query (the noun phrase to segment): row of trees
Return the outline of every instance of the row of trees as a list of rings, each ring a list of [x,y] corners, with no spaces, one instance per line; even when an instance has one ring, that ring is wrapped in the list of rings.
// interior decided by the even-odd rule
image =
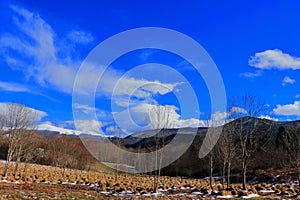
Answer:
[[[241,99],[234,99],[229,103],[227,115],[224,120],[226,126],[220,127],[217,119],[209,118],[206,123],[211,130],[211,134],[206,136],[205,145],[203,142],[204,136],[200,134],[196,136],[192,146],[189,149],[181,158],[170,166],[163,170],[164,174],[182,175],[195,174],[195,164],[201,170],[207,168],[211,187],[213,187],[213,178],[216,174],[221,176],[224,187],[229,187],[232,179],[232,171],[241,175],[243,187],[246,190],[248,170],[258,167],[271,167],[275,168],[284,167],[293,168],[297,169],[299,178],[300,170],[300,123],[293,123],[293,125],[288,127],[274,127],[274,122],[267,120],[258,120],[257,118],[266,114],[266,106],[262,100],[257,96],[247,95]],[[170,118],[160,118],[164,115],[168,116],[168,110],[162,110],[159,107],[154,111],[153,120],[156,129],[160,125],[160,134],[165,134],[168,129],[164,126],[165,120],[169,120],[167,124],[171,124]],[[197,159],[194,155],[199,151],[200,146],[213,146],[215,139],[218,135],[222,127],[222,133],[217,143],[205,158],[201,159]],[[161,145],[162,142],[158,140],[158,133],[156,136],[156,152],[162,152]],[[159,179],[160,169],[155,174],[155,180]],[[170,168],[174,172],[170,174]],[[160,159],[164,156],[158,156]]]
[[[31,162],[35,163],[51,165],[56,167],[84,169],[95,160],[92,157],[84,147],[79,138],[62,136],[46,138],[36,133],[36,129],[38,120],[38,113],[34,110],[20,104],[11,103],[5,105],[2,109],[0,115],[0,145],[1,159],[5,159],[5,165],[2,174],[3,178],[7,177],[9,167],[11,166],[11,162],[14,161],[14,173],[16,176],[20,161],[25,163],[25,174],[27,169],[27,163]]]
[[[283,165],[275,167],[283,167],[296,168],[298,173],[299,185],[300,183],[300,123],[296,123],[287,130],[282,126],[278,128],[278,133],[275,135],[271,133],[274,132],[274,123],[267,120],[262,121],[256,119],[265,114],[266,109],[265,105],[261,99],[255,96],[248,95],[241,99],[230,103],[227,115],[227,123],[222,132],[217,144],[212,151],[208,154],[207,158],[209,165],[210,182],[212,185],[212,176],[216,167],[213,163],[213,161],[217,160],[220,174],[223,180],[223,185],[226,181],[229,188],[231,171],[233,167],[232,163],[234,162],[236,169],[241,169],[243,189],[246,189],[247,181],[247,172],[251,163],[254,167],[260,164],[256,163],[251,162],[259,162],[259,157],[264,157],[261,159],[266,159],[265,155],[271,156],[271,159],[264,162],[267,162],[276,162],[279,158],[284,160]],[[281,149],[275,148],[281,145]],[[274,167],[273,163],[268,165]],[[275,147],[274,140],[277,142]],[[225,181],[225,176],[228,179]]]

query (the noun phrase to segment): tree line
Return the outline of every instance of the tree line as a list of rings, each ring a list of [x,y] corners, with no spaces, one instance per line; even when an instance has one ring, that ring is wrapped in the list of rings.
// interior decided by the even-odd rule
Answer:
[[[256,169],[264,169],[271,168],[275,169],[290,168],[294,168],[300,185],[300,121],[280,123],[275,126],[276,122],[265,119],[257,119],[266,113],[266,106],[260,98],[252,95],[246,95],[245,97],[231,101],[228,106],[228,110],[225,125],[221,127],[214,126],[216,119],[209,119],[208,128],[211,129],[212,134],[206,136],[208,138],[205,145],[203,141],[206,134],[198,134],[189,150],[178,160],[163,170],[163,174],[172,175],[182,175],[191,177],[196,176],[200,177],[207,176],[209,177],[210,186],[213,187],[214,177],[221,177],[224,188],[229,188],[232,181],[242,183],[245,190],[247,188],[248,174],[249,170]],[[205,158],[201,159],[197,157],[200,146],[204,145],[210,146],[210,141],[212,142],[215,136],[213,132],[217,133],[222,127],[222,132],[217,143]],[[239,178],[233,177],[233,174],[238,175]]]
[[[16,175],[20,162],[24,162],[25,166],[24,170],[26,174],[28,163],[35,163],[47,165],[51,165],[56,167],[67,168],[86,169],[92,163],[96,161],[94,159],[85,148],[81,141],[78,137],[68,137],[65,135],[61,135],[57,137],[45,137],[37,133],[36,131],[38,119],[38,113],[34,110],[27,107],[21,104],[10,103],[3,106],[0,116],[0,159],[5,161],[3,171],[1,172],[4,179],[7,177],[9,168],[14,167],[14,175]]]

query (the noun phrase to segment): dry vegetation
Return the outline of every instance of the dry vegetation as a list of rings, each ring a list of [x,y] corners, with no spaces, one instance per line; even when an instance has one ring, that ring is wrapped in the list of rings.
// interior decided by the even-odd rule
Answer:
[[[136,198],[151,199],[154,191],[153,177],[149,176],[121,174],[117,175],[97,172],[61,168],[34,164],[29,164],[27,168],[27,174],[24,173],[24,163],[20,163],[18,171],[14,175],[14,167],[15,163],[11,163],[6,180],[0,183],[0,198],[5,199],[32,199],[36,198],[51,199],[87,199]],[[293,176],[293,171],[278,171],[272,170],[270,171],[254,171],[261,177],[277,177],[274,183],[268,183],[267,179],[252,184],[247,187],[247,191],[244,192],[242,184],[233,184],[227,189],[223,189],[222,185],[215,179],[212,188],[208,179],[186,179],[178,177],[160,177],[158,185],[159,191],[164,196],[155,197],[159,199],[182,199],[209,198],[209,194],[221,196],[231,195],[237,197],[252,194],[258,194],[262,197],[269,197],[284,198],[282,197],[297,198],[300,194],[300,186],[295,183],[287,182],[293,178],[287,175]],[[0,162],[0,170],[4,169],[4,163]],[[286,177],[279,177],[278,174],[286,174]]]

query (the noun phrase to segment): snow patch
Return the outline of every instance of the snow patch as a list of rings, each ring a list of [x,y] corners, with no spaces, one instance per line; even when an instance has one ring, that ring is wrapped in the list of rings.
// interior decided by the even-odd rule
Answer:
[[[218,196],[215,198],[228,199],[233,198],[233,196],[231,195],[226,195],[224,196]]]
[[[274,193],[276,191],[270,190],[259,190],[260,193]]]
[[[89,131],[87,132],[77,131],[79,130],[68,129],[61,127],[54,126],[51,122],[45,122],[43,123],[42,123],[37,126],[37,130],[45,131],[49,131],[58,132],[62,134],[71,135],[90,134],[89,135],[103,136],[103,135],[98,133]]]
[[[257,194],[250,194],[246,196],[241,196],[241,198],[245,199],[256,198],[254,197],[259,197],[259,195]]]

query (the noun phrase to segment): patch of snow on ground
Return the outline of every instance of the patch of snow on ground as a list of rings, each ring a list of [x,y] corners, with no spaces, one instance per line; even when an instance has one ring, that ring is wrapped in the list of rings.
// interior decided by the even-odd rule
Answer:
[[[241,198],[245,199],[256,198],[254,197],[259,197],[259,195],[257,194],[250,194],[246,196],[241,196]]]
[[[274,193],[276,191],[270,190],[259,190],[260,193]]]
[[[228,199],[233,198],[233,196],[231,195],[226,195],[224,196],[218,196],[215,198]]]
[[[152,194],[144,193],[146,194],[142,194],[142,196],[150,197],[151,195]]]
[[[193,195],[203,195],[203,193],[201,192],[192,192]]]
[[[99,193],[107,195],[112,194],[109,192],[102,191]]]

